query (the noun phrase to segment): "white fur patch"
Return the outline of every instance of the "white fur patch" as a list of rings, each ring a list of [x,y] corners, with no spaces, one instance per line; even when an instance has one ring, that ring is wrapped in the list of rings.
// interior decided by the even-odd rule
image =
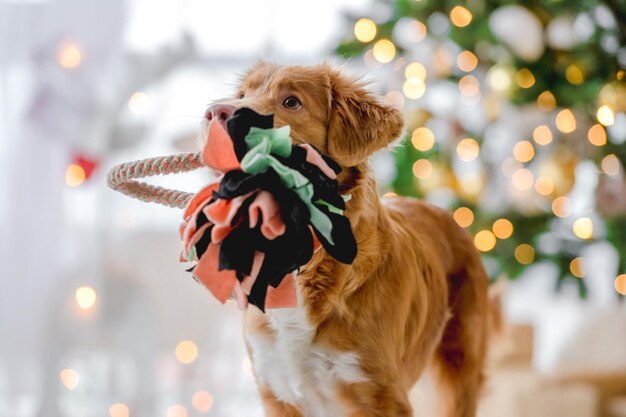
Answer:
[[[247,335],[246,338],[251,348],[254,367],[259,382],[269,388],[279,400],[293,405],[297,405],[305,417],[339,417],[346,415],[337,398],[337,382],[355,383],[367,380],[359,365],[359,359],[356,353],[335,351],[312,343],[315,330],[308,321],[304,307],[299,307],[292,309],[267,310],[267,315],[270,325],[276,333],[275,341],[261,335]]]

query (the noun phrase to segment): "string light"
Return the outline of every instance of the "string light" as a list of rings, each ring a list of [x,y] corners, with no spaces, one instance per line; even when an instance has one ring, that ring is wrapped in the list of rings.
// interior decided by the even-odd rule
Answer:
[[[415,100],[420,98],[424,95],[426,90],[426,86],[424,81],[418,78],[410,78],[404,82],[403,87],[403,92],[407,98]]]
[[[198,355],[198,349],[195,343],[189,340],[183,340],[176,346],[175,351],[175,356],[181,363],[185,364],[189,364],[195,361]]]
[[[450,13],[450,19],[453,25],[457,26],[462,28],[467,26],[472,22],[473,16],[471,12],[466,8],[462,6],[455,6]]]
[[[531,142],[527,141],[520,141],[515,145],[513,150],[513,154],[516,160],[520,162],[524,163],[528,162],[534,158],[535,154],[534,148]]]
[[[618,293],[622,295],[626,295],[626,274],[621,274],[615,278],[614,285],[615,289]]]
[[[607,175],[612,176],[618,176],[620,173],[620,163],[618,159],[614,154],[610,154],[603,158],[601,165],[603,170]]]
[[[460,207],[454,211],[453,216],[454,220],[456,221],[458,225],[464,228],[468,227],[473,223],[474,219],[474,215],[471,209],[464,207]]]
[[[171,406],[167,408],[166,413],[166,417],[187,417],[188,415],[187,411],[185,407],[179,404],[176,404]]]
[[[457,58],[457,65],[459,69],[465,72],[470,72],[474,70],[478,65],[478,59],[475,54],[470,51],[462,51]]]
[[[473,160],[477,158],[479,154],[480,150],[479,145],[477,141],[471,138],[467,138],[460,141],[456,148],[457,154],[460,160],[468,162]]]
[[[468,97],[474,96],[480,93],[480,84],[477,78],[471,75],[468,75],[461,78],[459,82],[459,89],[461,93],[465,96],[470,96]]]
[[[534,261],[535,255],[535,250],[531,245],[527,244],[521,244],[516,247],[514,252],[514,256],[517,261],[521,264],[526,265],[530,264]]]
[[[82,286],[75,290],[75,300],[79,307],[83,310],[87,310],[91,308],[95,305],[97,298],[96,291],[92,287],[88,286]]]
[[[63,68],[70,69],[75,69],[81,64],[82,60],[82,56],[81,52],[79,48],[76,44],[72,43],[67,43],[60,46],[57,52],[57,59],[59,63]]]
[[[371,41],[376,37],[377,31],[377,27],[374,21],[370,19],[366,18],[360,18],[355,24],[354,28],[354,32],[355,36],[360,42],[367,43]]]
[[[575,220],[572,227],[574,233],[578,238],[587,240],[592,238],[593,234],[593,223],[591,219],[587,217],[582,217]]]
[[[535,182],[535,188],[537,192],[541,195],[547,196],[551,194],[554,190],[554,183],[551,177],[544,175],[538,177]]]
[[[74,390],[79,384],[80,378],[79,374],[76,370],[72,369],[65,369],[60,372],[60,377],[61,381],[65,387],[69,390]]]
[[[65,175],[65,181],[67,186],[72,187],[77,187],[81,185],[85,182],[86,178],[86,173],[83,167],[77,164],[69,164],[66,170]]]
[[[210,411],[213,405],[213,396],[209,392],[205,391],[197,391],[192,397],[191,404],[195,410],[201,413],[206,413]]]
[[[513,233],[514,229],[513,224],[508,220],[503,218],[495,221],[492,227],[492,230],[495,236],[500,239],[507,239],[511,237]]]
[[[572,275],[578,278],[582,278],[585,276],[584,271],[584,259],[580,257],[577,257],[570,262],[570,271]]]
[[[536,81],[534,76],[531,71],[526,68],[521,68],[516,74],[515,78],[518,85],[522,88],[526,89],[530,88],[534,85]]]
[[[555,109],[557,105],[556,98],[551,92],[546,90],[539,95],[537,100],[538,106],[541,110],[545,112],[549,112]]]
[[[534,181],[534,177],[531,171],[525,168],[516,170],[512,177],[512,184],[516,189],[524,191],[530,189],[533,185]]]
[[[602,125],[607,126],[612,126],[615,122],[615,115],[613,109],[608,105],[603,105],[598,108],[596,115],[598,120]]]
[[[584,74],[581,68],[575,64],[570,64],[567,68],[565,73],[567,81],[574,85],[581,85],[584,81]]]
[[[552,204],[552,210],[554,214],[558,217],[564,218],[569,216],[571,212],[571,201],[568,197],[564,196],[560,196],[555,199]]]
[[[379,62],[384,64],[392,61],[396,53],[396,49],[394,44],[390,40],[386,39],[381,39],[376,42],[373,47],[373,55],[375,59]]]
[[[405,76],[407,80],[415,79],[416,78],[423,81],[427,78],[427,73],[426,69],[422,63],[416,62],[411,62],[405,69]]]
[[[601,124],[596,124],[590,128],[588,132],[588,139],[591,144],[595,146],[604,146],[607,142],[607,137],[606,132],[604,128]]]
[[[411,142],[416,149],[423,152],[429,151],[434,146],[435,142],[435,137],[433,132],[429,129],[425,127],[419,127],[413,131],[411,138]]]
[[[129,409],[125,404],[119,403],[118,403],[111,405],[108,410],[110,417],[129,417]]]
[[[496,237],[491,231],[487,230],[482,230],[475,235],[474,242],[476,248],[483,252],[487,252],[492,250],[496,245]]]
[[[575,115],[573,113],[570,109],[564,109],[557,114],[556,119],[556,125],[559,130],[563,133],[571,133],[575,131],[577,126]]]
[[[551,143],[553,139],[553,135],[551,130],[549,126],[545,125],[541,125],[534,129],[533,138],[535,142],[539,145],[547,145]]]
[[[431,162],[425,159],[419,159],[414,163],[413,168],[413,173],[416,178],[421,179],[427,179],[432,175],[433,169]]]

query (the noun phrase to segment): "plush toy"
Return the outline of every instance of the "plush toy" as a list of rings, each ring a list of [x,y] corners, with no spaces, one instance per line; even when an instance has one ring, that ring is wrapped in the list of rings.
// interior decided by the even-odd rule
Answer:
[[[196,263],[189,270],[195,279],[202,283],[222,304],[232,295],[243,310],[250,303],[261,309],[293,307],[297,304],[294,273],[311,259],[314,252],[322,247],[338,261],[349,264],[355,259],[357,248],[349,220],[344,215],[346,197],[340,195],[337,179],[340,168],[337,163],[308,144],[292,145],[289,125],[273,129],[273,115],[260,115],[247,107],[236,111],[228,121],[226,130],[216,120],[210,123],[206,147],[200,154],[185,154],[118,165],[109,173],[108,182],[112,188],[142,200],[186,208],[180,234],[183,244],[181,260]],[[133,181],[146,176],[187,171],[205,166],[220,172],[218,180],[193,195]]]

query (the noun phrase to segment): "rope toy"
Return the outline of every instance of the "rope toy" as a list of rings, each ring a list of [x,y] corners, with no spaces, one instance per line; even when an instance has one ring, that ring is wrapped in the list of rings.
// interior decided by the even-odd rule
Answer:
[[[242,310],[253,304],[263,311],[267,308],[288,308],[297,306],[295,278],[300,267],[310,260],[314,252],[323,248],[338,261],[349,264],[356,258],[357,246],[348,218],[343,215],[348,197],[340,195],[337,175],[342,170],[337,163],[308,144],[292,144],[289,125],[274,129],[273,115],[260,115],[247,107],[236,111],[227,122],[226,130],[216,120],[209,124],[207,143],[202,152],[166,156],[125,163],[114,167],[108,174],[108,185],[113,189],[140,200],[185,209],[179,232],[183,245],[180,261],[194,263],[188,271],[221,302],[234,297]],[[218,179],[195,194],[163,188],[136,181],[145,177],[187,172],[207,166],[220,174]]]

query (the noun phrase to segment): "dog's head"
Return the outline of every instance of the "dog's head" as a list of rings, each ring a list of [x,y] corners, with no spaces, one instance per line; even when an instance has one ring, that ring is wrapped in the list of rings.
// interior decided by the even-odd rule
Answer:
[[[398,110],[385,105],[364,88],[364,84],[346,76],[327,65],[307,67],[299,66],[282,66],[261,62],[253,67],[242,77],[235,97],[223,100],[210,106],[205,115],[208,120],[217,119],[224,124],[237,108],[247,107],[263,114],[274,114],[275,127],[290,125],[292,139],[296,142],[309,143],[333,158],[344,167],[354,167],[365,161],[374,152],[386,146],[401,135],[404,123],[402,115]]]

